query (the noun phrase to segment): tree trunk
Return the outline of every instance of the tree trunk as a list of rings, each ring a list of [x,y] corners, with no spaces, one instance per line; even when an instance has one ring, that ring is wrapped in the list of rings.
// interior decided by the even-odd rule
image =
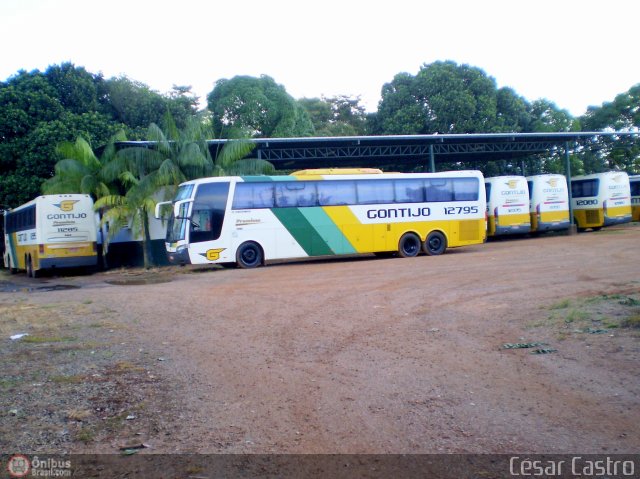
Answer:
[[[155,262],[151,250],[151,241],[149,229],[149,222],[148,215],[146,209],[142,209],[141,213],[142,215],[143,250],[144,268],[149,269],[155,266]]]

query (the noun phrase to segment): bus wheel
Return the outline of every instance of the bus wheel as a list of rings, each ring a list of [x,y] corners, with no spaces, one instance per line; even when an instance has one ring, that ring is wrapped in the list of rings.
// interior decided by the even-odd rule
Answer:
[[[404,258],[417,256],[419,254],[421,247],[421,243],[420,239],[416,234],[412,233],[405,233],[401,238],[399,242],[398,251],[399,256]]]
[[[446,238],[442,232],[436,231],[432,231],[427,237],[423,245],[423,249],[426,254],[431,256],[435,255],[439,255],[444,253],[447,247],[447,242]]]
[[[31,257],[29,256],[26,262],[26,271],[27,277],[34,278],[38,277],[37,276],[37,271],[34,270]]]
[[[259,245],[254,242],[244,242],[238,249],[236,255],[236,262],[240,268],[254,268],[260,266],[263,260],[263,254]]]
[[[7,259],[8,259],[8,261],[7,263],[10,274],[14,275],[17,274],[18,270],[17,268],[11,266],[12,262],[10,255]]]

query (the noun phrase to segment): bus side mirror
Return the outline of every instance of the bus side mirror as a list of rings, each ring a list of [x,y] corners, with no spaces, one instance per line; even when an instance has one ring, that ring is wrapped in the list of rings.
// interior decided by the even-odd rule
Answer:
[[[182,200],[184,201],[179,201],[174,204],[174,215],[175,219],[189,219],[190,213],[189,215],[189,210],[188,206],[193,200]]]
[[[158,202],[155,207],[154,215],[155,219],[162,219],[160,212],[161,207],[172,203],[172,201],[167,201],[163,202]]]

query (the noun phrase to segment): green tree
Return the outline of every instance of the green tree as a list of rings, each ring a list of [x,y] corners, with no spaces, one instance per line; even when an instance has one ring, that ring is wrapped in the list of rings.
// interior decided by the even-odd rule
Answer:
[[[478,68],[467,65],[458,65],[451,61],[423,65],[415,77],[405,73],[398,74],[390,84],[384,85],[378,111],[378,117],[375,122],[377,133],[388,134],[438,134],[494,132],[510,129],[522,129],[522,125],[514,124],[514,113],[508,110],[502,112],[498,110],[498,92],[495,80]],[[503,91],[500,106],[512,106],[507,100],[508,93]],[[504,117],[499,120],[500,114]]]
[[[325,137],[334,136],[355,136],[365,134],[367,125],[367,115],[365,109],[360,103],[360,98],[352,98],[344,95],[327,98],[313,98],[309,99],[305,98],[299,100],[299,104],[305,109],[313,124],[316,136],[321,136]]]
[[[105,165],[113,159],[116,153],[115,142],[126,141],[126,136],[122,130],[110,139],[109,143],[104,147],[100,159],[96,156],[90,144],[83,137],[78,137],[75,142],[62,142],[56,147],[56,151],[61,158],[55,165],[55,175],[43,182],[42,187],[43,194],[83,193],[91,195],[94,200],[111,193],[114,188],[113,182],[108,182],[103,178],[102,171]]]
[[[605,102],[600,107],[590,106],[583,117],[581,117],[581,122],[585,131],[605,131],[609,130],[638,132],[640,128],[640,84],[636,84],[627,91],[616,96],[612,102]],[[585,156],[585,167],[590,172],[597,172],[612,169],[619,169],[636,174],[640,172],[640,144],[638,137],[622,139],[618,138],[600,137],[594,143],[589,156]]]
[[[563,132],[580,131],[580,122],[577,120],[566,110],[558,108],[553,102],[545,99],[540,99],[531,103],[532,132]]]
[[[129,138],[143,139],[149,123],[160,123],[168,110],[179,126],[183,128],[189,118],[196,114],[197,102],[188,86],[177,86],[166,96],[149,89],[146,85],[124,78],[104,79],[70,63],[50,66],[44,73],[36,70],[30,72],[20,71],[5,82],[0,83],[0,205],[17,206],[39,194],[41,183],[55,174],[55,164],[60,158],[55,146],[63,142],[71,142],[81,135],[88,143],[96,145],[105,144],[117,131],[124,130]]]
[[[257,137],[292,137],[311,136],[314,132],[312,123],[306,111],[295,99],[288,94],[283,86],[277,84],[271,77],[264,75],[258,78],[247,76],[237,76],[231,79],[222,79],[217,82],[214,88],[207,97],[208,108],[211,113],[215,136],[220,138]]]
[[[122,227],[130,224],[134,235],[142,238],[144,265],[147,269],[154,264],[150,246],[149,220],[159,199],[168,199],[174,196],[176,187],[182,182],[199,177],[268,172],[273,170],[273,166],[266,161],[254,159],[244,160],[254,147],[249,141],[231,140],[212,156],[207,141],[211,132],[208,127],[196,117],[189,118],[183,130],[177,127],[171,115],[166,114],[163,129],[152,123],[148,128],[146,136],[151,145],[126,147],[118,151],[103,167],[100,174],[108,182],[118,182],[121,187],[117,192],[99,198],[95,206],[105,210],[102,221],[109,224],[109,235],[106,239],[107,244]]]

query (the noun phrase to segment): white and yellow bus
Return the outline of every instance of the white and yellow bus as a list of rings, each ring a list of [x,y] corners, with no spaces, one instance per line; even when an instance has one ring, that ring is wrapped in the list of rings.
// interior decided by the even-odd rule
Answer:
[[[485,198],[482,173],[474,171],[410,174],[397,173],[381,174],[336,174],[335,170],[330,174],[314,171],[286,176],[258,176],[205,178],[182,183],[173,202],[159,203],[155,210],[158,218],[163,204],[173,203],[172,213],[168,223],[166,245],[169,261],[175,264],[234,263],[244,268],[259,266],[270,260],[332,255],[395,252],[402,257],[413,257],[422,252],[428,255],[441,255],[447,248],[482,243],[485,239]]]
[[[626,172],[606,172],[582,176],[577,176],[571,179],[572,197],[572,203],[574,220],[580,232],[590,228],[597,231],[602,227],[631,221],[631,199],[629,178]]]
[[[487,210],[487,236],[495,236],[526,233],[530,232],[531,220],[529,210],[529,196],[527,180],[524,176],[499,176],[485,179]]]
[[[535,233],[549,231],[564,230],[570,228],[569,198],[566,178],[564,175],[556,174],[540,174],[526,177],[528,185],[530,204],[529,203],[531,226],[531,232]]]
[[[92,198],[88,195],[78,194],[61,194],[40,196],[14,209],[6,211],[4,215],[4,265],[13,273],[24,269],[29,277],[36,277],[42,269],[89,266],[97,266],[97,251],[96,242],[97,230]]]
[[[640,221],[640,175],[629,175],[630,185],[631,201],[632,213],[632,221]]]

